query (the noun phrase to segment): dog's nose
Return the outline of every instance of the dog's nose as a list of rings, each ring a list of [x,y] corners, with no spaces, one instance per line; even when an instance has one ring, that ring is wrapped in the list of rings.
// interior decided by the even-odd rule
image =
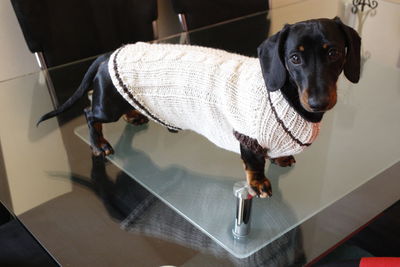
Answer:
[[[325,111],[327,108],[329,104],[329,99],[324,99],[318,98],[312,97],[314,98],[309,98],[308,102],[309,106],[312,110],[317,112],[320,111]]]

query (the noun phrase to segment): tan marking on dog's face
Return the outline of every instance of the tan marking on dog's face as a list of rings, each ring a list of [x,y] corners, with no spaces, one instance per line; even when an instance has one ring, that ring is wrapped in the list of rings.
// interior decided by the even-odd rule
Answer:
[[[300,45],[298,48],[299,51],[303,52],[305,50],[304,46]]]
[[[328,44],[324,43],[326,44],[323,44],[323,48],[326,49],[328,48]]]
[[[303,90],[302,91],[300,94],[300,101],[303,106],[306,110],[311,112],[312,110],[309,105],[308,100],[309,95],[308,92],[308,88],[307,88]]]
[[[329,104],[327,108],[327,110],[329,110],[331,109],[336,105],[337,101],[337,91],[336,84],[332,85],[329,89]]]

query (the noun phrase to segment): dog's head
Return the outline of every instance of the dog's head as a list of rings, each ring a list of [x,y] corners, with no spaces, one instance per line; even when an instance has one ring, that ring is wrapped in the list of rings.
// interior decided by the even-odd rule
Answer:
[[[337,102],[336,84],[338,77],[343,70],[347,79],[354,83],[358,82],[360,75],[360,53],[361,39],[355,30],[343,24],[339,18],[335,17],[334,19],[318,19],[301,22],[291,25],[287,25],[279,32],[269,38],[258,47],[258,54],[268,90],[274,91],[282,88],[287,79],[291,79],[298,88],[299,100],[304,109],[310,112],[323,112],[332,108]]]

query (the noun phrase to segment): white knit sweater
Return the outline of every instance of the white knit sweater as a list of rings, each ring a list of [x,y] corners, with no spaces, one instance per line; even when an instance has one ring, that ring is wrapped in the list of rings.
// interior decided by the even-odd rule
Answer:
[[[302,118],[288,103],[279,90],[274,92],[267,92],[258,59],[230,53],[220,50],[195,46],[182,45],[138,43],[124,46],[113,53],[109,61],[109,70],[113,83],[119,92],[134,108],[155,121],[175,130],[192,130],[204,136],[220,147],[240,154],[240,144],[232,133],[236,131],[251,138],[256,139],[259,145],[267,150],[268,156],[272,158],[296,154],[302,151],[314,141],[319,131],[319,123],[312,123]]]

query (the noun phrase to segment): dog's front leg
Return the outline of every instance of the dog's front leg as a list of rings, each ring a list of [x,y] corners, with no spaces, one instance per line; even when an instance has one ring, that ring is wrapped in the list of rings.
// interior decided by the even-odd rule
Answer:
[[[123,115],[124,120],[129,123],[136,126],[144,124],[149,122],[149,119],[138,111],[134,109],[128,112]]]
[[[255,191],[257,195],[263,198],[270,197],[272,196],[271,184],[269,180],[265,176],[264,172],[265,166],[265,156],[261,154],[257,154],[250,150],[242,144],[240,146],[242,161],[243,159],[246,174],[246,178],[248,183]]]

